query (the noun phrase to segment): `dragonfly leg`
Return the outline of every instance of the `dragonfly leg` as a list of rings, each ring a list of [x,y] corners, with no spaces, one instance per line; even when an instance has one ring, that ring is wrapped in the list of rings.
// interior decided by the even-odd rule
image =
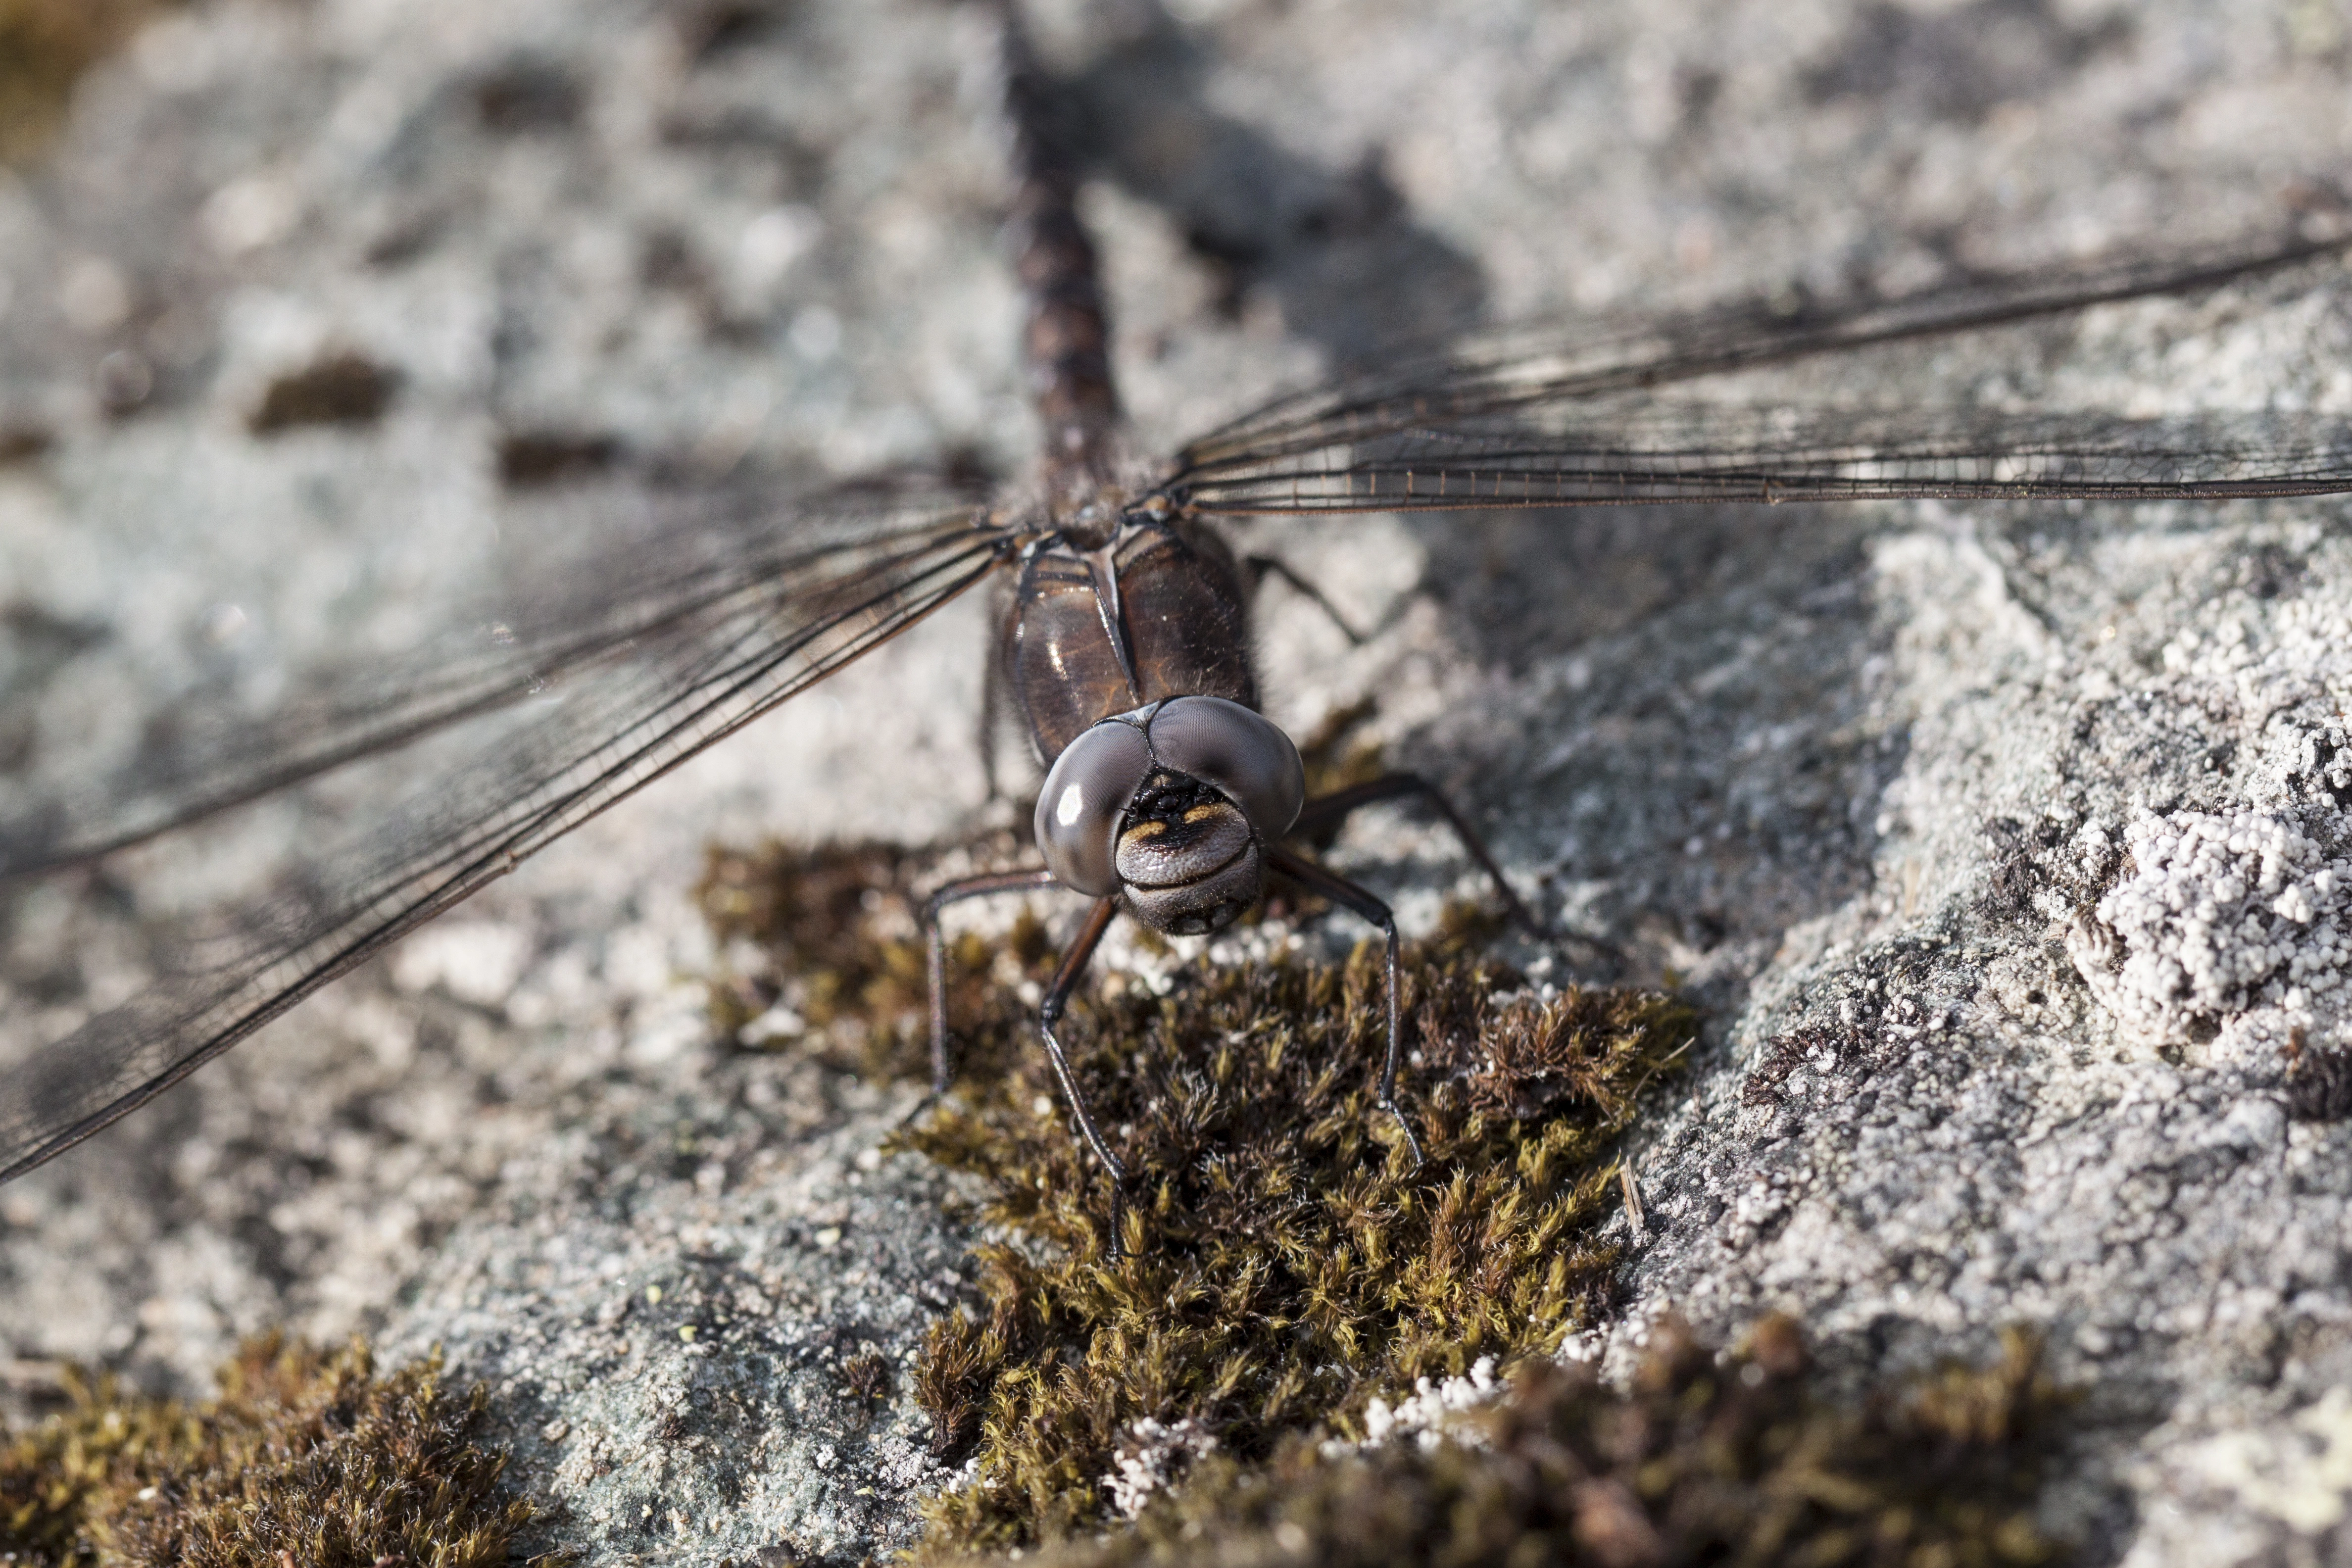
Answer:
[[[1472,859],[1484,870],[1495,886],[1510,918],[1538,938],[1564,938],[1590,948],[1622,966],[1626,955],[1611,942],[1579,932],[1557,931],[1537,918],[1513,889],[1481,837],[1442,792],[1415,773],[1391,773],[1307,802],[1291,831],[1301,836],[1336,824],[1361,807],[1380,802],[1416,796],[1434,807],[1446,821]]]
[[[1002,640],[992,637],[989,639],[982,678],[982,703],[976,741],[985,789],[984,800],[991,803],[1004,798],[998,773],[997,745],[1003,715],[1006,675]]]
[[[1112,1185],[1108,1255],[1114,1262],[1125,1255],[1124,1234],[1126,1167],[1103,1140],[1055,1033],[1069,994],[1075,988],[1118,909],[1116,897],[1099,899],[1078,937],[1066,952],[1040,1002],[1040,1026],[1051,1063],[1082,1138],[1110,1176]]]
[[[1244,558],[1241,563],[1250,574],[1253,592],[1268,576],[1276,577],[1317,605],[1354,647],[1361,647],[1367,639],[1366,635],[1356,628],[1316,585],[1277,557],[1265,554],[1253,554]]]
[[[992,872],[951,883],[935,892],[925,904],[922,920],[927,942],[933,1099],[946,1094],[950,1079],[946,1016],[945,944],[940,915],[948,905],[972,898],[1045,889],[1058,885],[1050,870]]]
[[[1394,1095],[1402,1048],[1402,1022],[1400,940],[1392,910],[1367,889],[1276,845],[1267,847],[1268,868],[1315,894],[1345,906],[1380,929],[1385,937],[1387,1041],[1377,1100],[1378,1108],[1394,1117],[1417,1167],[1426,1163],[1419,1142]]]

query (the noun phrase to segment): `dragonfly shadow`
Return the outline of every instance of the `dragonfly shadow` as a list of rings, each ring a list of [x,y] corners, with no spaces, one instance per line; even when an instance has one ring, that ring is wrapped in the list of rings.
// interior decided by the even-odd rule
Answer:
[[[1427,559],[1423,588],[1443,611],[1453,639],[1485,666],[1507,675],[1507,695],[1464,749],[1484,753],[1495,776],[1483,806],[1528,860],[1549,863],[1563,881],[1604,884],[1607,920],[1652,962],[1687,972],[1719,950],[1769,954],[1790,927],[1827,912],[1872,886],[1880,797],[1905,765],[1908,732],[1874,716],[1873,697],[1891,635],[1872,587],[1869,542],[1885,520],[1807,507],[1717,506],[1449,515],[1415,523]]]
[[[1237,314],[1252,290],[1269,291],[1288,331],[1317,343],[1337,367],[1361,363],[1397,343],[1432,341],[1475,323],[1486,307],[1486,283],[1475,259],[1414,221],[1374,147],[1352,168],[1334,170],[1288,151],[1261,132],[1217,111],[1207,100],[1213,57],[1155,0],[1131,0],[1118,10],[1116,37],[1062,83],[1061,132],[1085,169],[1169,215],[1192,248],[1223,276],[1222,309]]]
[[[2042,0],[1971,0],[1928,14],[1885,3],[1865,5],[1848,26],[1832,53],[1804,74],[1803,89],[1812,103],[1827,105],[1849,99],[1902,103],[1914,116],[1979,123],[2001,104],[2049,100],[2094,62],[2133,43],[2137,30],[2126,12],[2077,24]]]

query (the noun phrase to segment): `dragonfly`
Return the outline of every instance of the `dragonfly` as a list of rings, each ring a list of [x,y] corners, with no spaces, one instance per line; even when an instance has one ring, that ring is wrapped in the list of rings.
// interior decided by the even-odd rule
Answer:
[[[2299,230],[2198,249],[2165,248],[1829,306],[1745,301],[1657,317],[1512,328],[1413,350],[1274,398],[1162,456],[1141,451],[1127,428],[1111,368],[1111,316],[1076,202],[1079,165],[1055,134],[1052,89],[1010,0],[996,0],[1028,389],[1043,439],[1031,473],[1006,489],[902,474],[800,495],[734,495],[639,510],[540,574],[486,635],[295,692],[270,715],[181,721],[114,775],[12,797],[0,816],[0,879],[26,882],[75,869],[360,763],[505,721],[344,846],[307,851],[273,887],[195,921],[144,991],[0,1065],[0,1182],[28,1173],[153,1100],[290,1008],[614,805],[976,589],[1001,588],[991,688],[1013,708],[1045,775],[1033,823],[1042,866],[953,883],[929,901],[935,1089],[950,1077],[939,915],[962,898],[1062,887],[1093,900],[1039,1007],[1041,1031],[1082,1137],[1110,1180],[1115,1251],[1125,1173],[1069,1074],[1055,1028],[1105,931],[1121,916],[1173,933],[1218,930],[1286,880],[1369,920],[1387,942],[1387,1026],[1376,1100],[1413,1138],[1395,1089],[1400,1045],[1396,923],[1385,901],[1296,847],[1300,837],[1378,798],[1432,802],[1520,919],[1537,925],[1463,814],[1411,773],[1309,802],[1295,744],[1261,713],[1247,648],[1256,563],[1237,555],[1219,531],[1231,521],[1517,509],[1891,500],[2214,502],[2352,492],[2352,433],[2341,418],[2284,407],[2124,410],[2021,402],[1999,377],[1950,374],[1946,355],[1979,366],[2031,359],[2098,308],[2263,288],[2325,288],[2339,277],[2352,233]]]

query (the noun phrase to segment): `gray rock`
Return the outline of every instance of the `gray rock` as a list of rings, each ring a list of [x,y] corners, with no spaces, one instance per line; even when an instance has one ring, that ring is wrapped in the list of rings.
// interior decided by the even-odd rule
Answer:
[[[440,1345],[459,1373],[493,1383],[498,1436],[513,1455],[514,1472],[542,1504],[533,1532],[550,1547],[570,1542],[623,1561],[634,1554],[752,1562],[763,1549],[848,1558],[913,1542],[911,1500],[952,1479],[930,1449],[929,1423],[910,1406],[906,1365],[929,1321],[964,1295],[968,1229],[944,1217],[951,1184],[919,1156],[883,1157],[874,1144],[914,1096],[890,1105],[820,1070],[761,1061],[705,1080],[640,1127],[562,1138],[502,1171],[499,1205],[484,1222],[463,1225],[433,1254],[382,1351],[406,1360]]]
[[[1714,1025],[1686,1093],[1644,1125],[1639,1174],[1652,1218],[1614,1356],[1668,1306],[1721,1334],[1777,1306],[1806,1317],[1833,1367],[1898,1369],[2025,1321],[2092,1397],[2054,1516],[2132,1563],[2319,1561],[2336,1547],[2347,1495],[2347,1134],[2285,1118],[2281,1047],[2342,1036],[2345,826],[2337,773],[2352,572],[2330,502],[2227,507],[1777,509],[1302,526],[1265,534],[1381,636],[1359,651],[1270,588],[1263,642],[1276,716],[1298,729],[1370,691],[1389,745],[1458,785],[1517,873],[1692,987]],[[48,437],[47,455],[0,471],[9,755],[43,777],[96,769],[184,699],[266,701],[284,668],[409,643],[497,569],[501,465],[642,458],[683,474],[817,477],[962,456],[1010,473],[1026,451],[982,16],[921,0],[704,8],[595,0],[252,3],[167,18],[89,80],[53,160],[0,189],[0,426]],[[969,1229],[935,1172],[870,1155],[905,1102],[711,1038],[701,982],[723,965],[688,899],[705,843],[865,837],[926,844],[989,819],[975,765],[977,605],[942,617],[589,827],[121,1126],[0,1194],[0,1318],[17,1363],[84,1356],[188,1389],[247,1331],[367,1332],[480,1378],[559,1538],[603,1561],[751,1562],[767,1546],[847,1555],[908,1540],[915,1498],[941,1483],[897,1371],[880,1400],[850,1391],[845,1359],[898,1369],[957,1281]],[[1796,286],[1831,294],[2143,240],[2268,230],[2343,167],[2345,24],[2327,5],[2075,3],[1323,5],[1064,4],[1040,21],[1101,147],[1088,207],[1105,239],[1127,395],[1145,442],[1163,449],[1270,389],[1417,334],[1534,313],[1634,309]],[[1857,395],[1951,376],[2021,402],[2352,404],[2341,288],[2112,312],[2011,363],[1895,361]],[[205,902],[372,797],[370,778],[14,898],[1,1016],[13,1042],[55,1031],[139,973],[146,920]],[[1340,852],[1425,922],[1459,864],[1415,823],[1375,817]],[[375,416],[265,433],[273,384],[352,358],[379,372]]]

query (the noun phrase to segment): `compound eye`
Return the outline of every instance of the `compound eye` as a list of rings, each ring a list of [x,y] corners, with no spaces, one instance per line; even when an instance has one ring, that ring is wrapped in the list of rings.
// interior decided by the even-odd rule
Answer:
[[[1151,750],[1139,727],[1111,719],[1086,730],[1055,759],[1038,800],[1034,818],[1035,840],[1050,869],[1060,882],[1087,896],[1101,897],[1117,891],[1120,884],[1114,865],[1115,840],[1127,805],[1152,768]]]
[[[1150,747],[1160,765],[1213,784],[1238,804],[1262,840],[1278,840],[1297,820],[1304,801],[1303,765],[1294,743],[1280,728],[1250,709],[1221,698],[1188,695],[1163,703],[1150,721]]]

